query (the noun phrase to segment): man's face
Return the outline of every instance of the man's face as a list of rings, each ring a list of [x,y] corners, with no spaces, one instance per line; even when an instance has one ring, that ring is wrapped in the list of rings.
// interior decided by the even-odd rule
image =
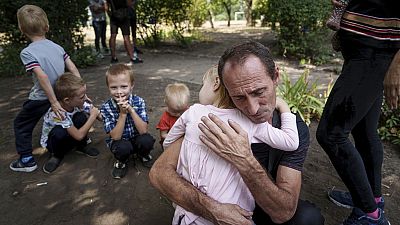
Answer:
[[[225,65],[223,72],[224,83],[231,97],[233,102],[240,111],[246,115],[249,119],[255,123],[263,123],[271,120],[273,111],[274,111],[276,103],[276,86],[278,81],[278,77],[274,82],[266,72],[264,66],[258,58],[254,56],[250,56],[243,65],[234,65],[228,61]]]
[[[118,74],[120,75],[112,76],[108,76],[108,87],[111,97],[118,103],[122,101],[127,100],[132,91],[133,87],[131,84],[130,78],[128,75],[124,74]]]

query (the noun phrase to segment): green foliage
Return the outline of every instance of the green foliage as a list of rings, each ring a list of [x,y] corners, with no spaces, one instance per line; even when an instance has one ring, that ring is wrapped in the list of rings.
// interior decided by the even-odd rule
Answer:
[[[87,24],[88,16],[86,8],[88,4],[87,0],[71,0],[63,1],[41,0],[2,0],[0,3],[0,15],[2,19],[2,23],[0,23],[0,33],[4,33],[0,38],[0,44],[4,49],[0,56],[2,65],[6,64],[10,67],[18,68],[22,66],[19,60],[14,59],[16,51],[11,50],[8,48],[14,48],[20,50],[28,44],[28,40],[24,37],[19,30],[16,15],[18,9],[26,4],[32,4],[41,7],[46,13],[49,21],[50,29],[46,36],[49,39],[62,46],[69,55],[73,58],[75,54],[83,55],[80,50],[84,48],[84,35],[81,28]],[[1,75],[11,75],[15,73],[9,73],[7,68],[2,68],[0,69]],[[81,62],[75,62],[79,65],[85,65]],[[19,51],[17,55],[19,57]]]
[[[385,104],[383,104],[382,108],[382,112],[380,117],[379,124],[378,132],[382,140],[386,140],[392,142],[393,144],[400,145],[400,119],[399,117],[400,113],[400,109],[394,110],[389,109],[389,107]]]
[[[23,46],[14,46],[10,44],[6,45],[4,45],[3,48],[2,52],[0,52],[0,77],[13,76],[24,74],[24,68],[19,56],[20,52],[23,48]]]
[[[208,14],[209,5],[207,4],[207,0],[192,0],[193,3],[190,8],[188,12],[188,17],[192,26],[195,27],[199,27],[207,20]]]
[[[96,62],[96,55],[93,51],[92,47],[90,46],[82,46],[79,51],[77,51],[71,56],[71,60],[75,63],[76,66],[82,68],[86,67],[90,65],[94,65]]]
[[[293,56],[299,58],[303,58],[310,59],[315,62],[320,63],[326,62],[332,50],[331,50],[329,38],[330,31],[325,27],[325,22],[330,14],[331,4],[325,0],[306,0],[302,1],[294,0],[268,0],[268,11],[266,19],[272,23],[272,27],[277,33],[278,41],[281,48],[281,53],[288,56]]]
[[[318,97],[318,93],[317,92],[319,88],[316,81],[310,84],[308,79],[309,71],[305,70],[298,80],[293,84],[289,78],[286,73],[282,73],[281,76],[282,83],[278,87],[278,93],[288,104],[290,108],[293,113],[298,113],[301,117],[306,123],[308,126],[311,122],[311,118],[315,118],[319,119],[322,113],[324,105],[324,100]]]

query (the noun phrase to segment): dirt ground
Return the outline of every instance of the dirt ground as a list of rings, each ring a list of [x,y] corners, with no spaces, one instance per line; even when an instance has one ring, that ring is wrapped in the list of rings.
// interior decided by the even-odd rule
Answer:
[[[90,135],[93,141],[92,145],[98,148],[101,153],[95,160],[73,152],[67,155],[56,172],[50,175],[43,173],[42,167],[49,154],[39,148],[40,125],[34,131],[34,154],[39,167],[34,173],[13,173],[8,167],[10,162],[16,158],[13,129],[13,121],[28,93],[31,86],[30,76],[16,76],[12,78],[2,79],[0,83],[0,169],[0,214],[0,224],[65,225],[79,224],[90,225],[144,225],[159,225],[170,224],[173,213],[171,203],[150,185],[148,179],[149,169],[144,167],[138,160],[130,160],[127,177],[117,181],[110,176],[114,158],[104,143],[105,136],[101,123],[96,123],[94,131]],[[269,46],[274,45],[273,33],[269,30],[264,28],[247,29],[233,22],[232,28],[227,28],[222,25],[213,31],[207,28],[203,30],[206,40],[194,43],[190,48],[184,49],[172,45],[168,45],[155,49],[142,48],[144,63],[134,66],[136,81],[134,92],[146,100],[150,119],[149,130],[157,139],[153,153],[155,159],[162,153],[158,142],[158,133],[155,126],[163,110],[163,90],[167,84],[177,81],[185,82],[190,88],[193,102],[197,101],[202,75],[207,68],[218,60],[224,49],[234,43],[250,39],[259,41]],[[304,169],[301,198],[310,200],[320,207],[328,225],[339,224],[351,211],[340,208],[329,202],[325,193],[334,186],[344,187],[327,157],[315,140],[316,121],[310,125],[311,143]],[[386,202],[385,212],[393,225],[400,225],[400,186],[399,182],[400,150],[398,146],[385,144],[382,187]],[[111,57],[107,56],[95,66],[80,70],[88,85],[88,94],[96,105],[100,105],[108,96],[104,78]],[[323,82],[335,77],[326,66],[312,69],[311,77]],[[277,63],[294,79],[303,71],[295,64],[279,58]],[[121,62],[129,61],[120,41],[118,56]]]

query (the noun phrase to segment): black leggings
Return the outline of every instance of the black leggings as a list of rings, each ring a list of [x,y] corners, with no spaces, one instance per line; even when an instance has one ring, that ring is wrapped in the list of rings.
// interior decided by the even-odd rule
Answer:
[[[366,212],[373,212],[377,207],[373,197],[381,196],[381,170],[383,159],[383,147],[377,132],[377,129],[383,95],[383,81],[388,68],[394,56],[395,52],[382,49],[375,49],[359,45],[353,43],[351,44],[342,44],[342,53],[345,60],[341,74],[337,80],[330,94],[317,130],[317,140],[321,146],[328,155],[337,172],[350,192],[356,206]],[[353,136],[355,145],[353,145],[349,138],[350,132]]]

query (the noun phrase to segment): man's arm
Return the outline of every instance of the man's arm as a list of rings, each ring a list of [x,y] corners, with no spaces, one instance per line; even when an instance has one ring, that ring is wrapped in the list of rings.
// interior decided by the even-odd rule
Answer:
[[[400,50],[399,50],[392,61],[392,62],[385,77],[384,84],[385,100],[390,109],[397,109],[400,99]]]
[[[185,209],[195,214],[212,221],[214,224],[225,225],[231,224],[232,225],[249,225],[253,223],[248,219],[253,214],[242,209],[239,206],[230,204],[221,204],[210,198],[201,192],[192,185],[177,174],[176,170],[179,157],[180,149],[183,138],[180,138],[169,146],[157,160],[153,165],[149,174],[150,183],[169,199]]]
[[[301,172],[284,166],[279,166],[276,181],[276,183],[274,183],[253,155],[248,141],[247,134],[237,123],[229,120],[229,126],[214,115],[210,115],[209,118],[203,117],[201,121],[205,124],[198,124],[204,135],[199,138],[211,149],[217,154],[233,164],[238,170],[259,206],[268,214],[275,223],[282,223],[287,221],[292,218],[296,210],[301,186]]]

